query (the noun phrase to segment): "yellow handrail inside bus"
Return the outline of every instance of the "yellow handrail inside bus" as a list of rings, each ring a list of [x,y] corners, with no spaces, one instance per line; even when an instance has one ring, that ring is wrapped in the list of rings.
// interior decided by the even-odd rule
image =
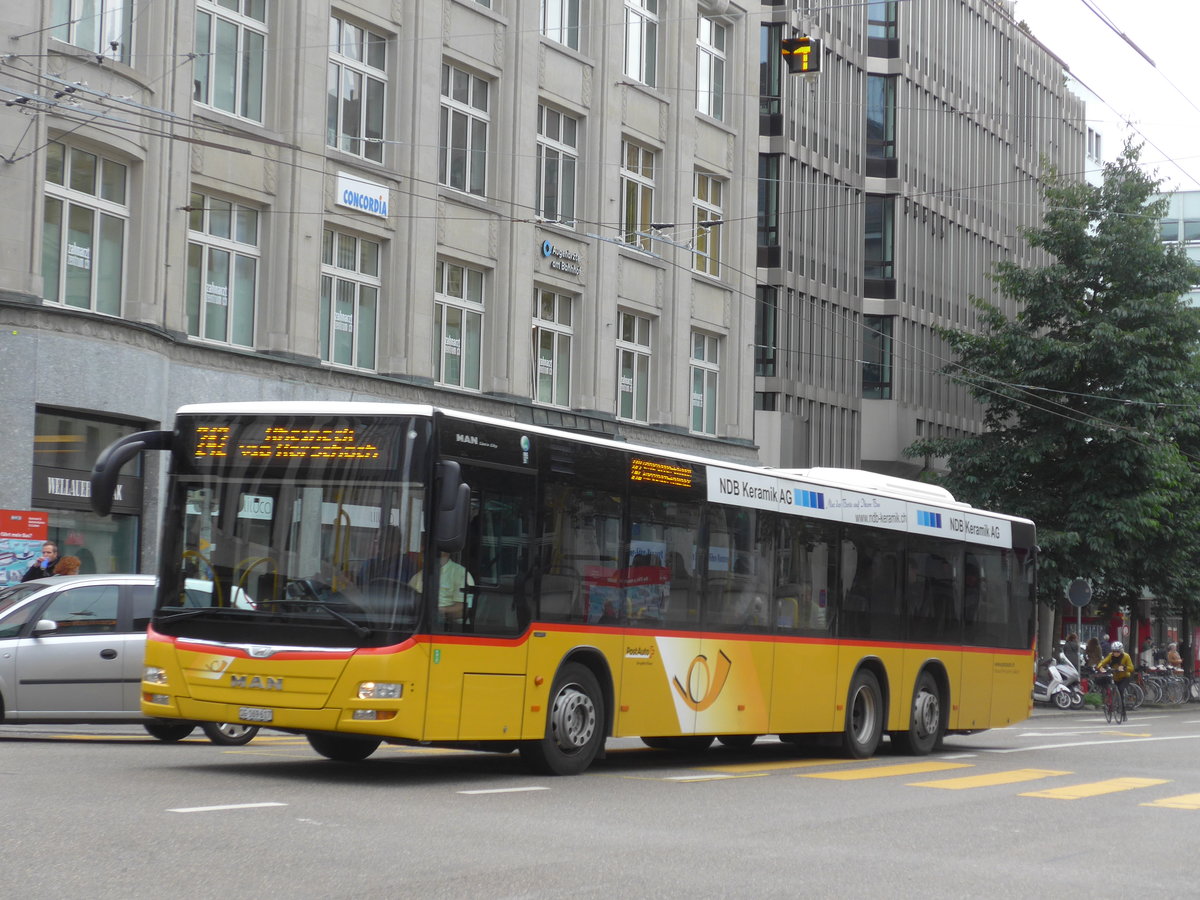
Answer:
[[[248,557],[239,562],[235,567],[235,571],[242,570],[236,586],[244,592],[249,593],[246,586],[250,573],[260,565],[266,563],[270,564],[270,571],[274,573],[277,581],[279,574],[278,564],[271,557],[265,556],[258,557]],[[273,586],[271,593],[274,597],[275,591]]]

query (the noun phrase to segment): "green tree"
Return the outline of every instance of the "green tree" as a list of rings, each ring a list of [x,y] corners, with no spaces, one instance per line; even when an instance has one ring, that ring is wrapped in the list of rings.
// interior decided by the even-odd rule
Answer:
[[[909,455],[945,457],[949,470],[941,481],[963,501],[1033,519],[1038,527],[1041,596],[1046,603],[1061,597],[1064,583],[1077,575],[1094,578],[1100,603],[1129,602],[1146,586],[1157,592],[1195,592],[1200,547],[1200,430],[1196,427],[1200,405],[1200,312],[1185,305],[1180,296],[1200,280],[1200,272],[1178,246],[1162,244],[1157,230],[1167,202],[1157,195],[1159,183],[1139,169],[1140,148],[1127,144],[1119,159],[1106,166],[1101,187],[1052,175],[1045,189],[1046,212],[1041,226],[1025,230],[1028,241],[1051,256],[1050,264],[1028,268],[1002,261],[991,276],[1019,310],[1011,320],[993,305],[974,298],[984,326],[977,332],[942,330],[957,360],[943,372],[964,384],[984,407],[985,433],[964,438],[919,441],[908,449]]]

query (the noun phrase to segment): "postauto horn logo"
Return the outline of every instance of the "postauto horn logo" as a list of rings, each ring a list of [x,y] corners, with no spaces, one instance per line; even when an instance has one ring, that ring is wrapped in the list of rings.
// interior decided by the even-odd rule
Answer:
[[[723,651],[719,651],[715,666],[715,672],[710,672],[708,658],[703,654],[697,655],[689,665],[686,677],[686,687],[677,676],[673,678],[673,686],[686,705],[697,712],[705,711],[716,702],[728,678],[732,665],[730,658]]]

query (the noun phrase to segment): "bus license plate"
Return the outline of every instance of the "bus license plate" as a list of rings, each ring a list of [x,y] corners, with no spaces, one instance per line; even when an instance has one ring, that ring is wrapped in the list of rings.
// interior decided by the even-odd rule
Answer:
[[[273,710],[264,708],[242,707],[239,710],[239,719],[243,721],[263,723],[268,723],[272,721],[273,717]]]

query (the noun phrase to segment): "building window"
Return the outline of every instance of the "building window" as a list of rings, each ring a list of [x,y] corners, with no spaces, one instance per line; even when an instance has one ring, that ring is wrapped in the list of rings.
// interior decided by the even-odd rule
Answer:
[[[650,225],[653,220],[654,174],[655,155],[653,151],[629,141],[624,141],[621,169],[622,193],[622,221],[624,225],[624,241],[647,251],[651,250]]]
[[[1087,129],[1087,157],[1094,162],[1103,163],[1102,146],[1102,138],[1101,134],[1089,126]]]
[[[868,75],[867,82],[867,125],[866,138],[867,156],[884,159],[895,159],[896,80],[894,76]]]
[[[757,245],[761,247],[779,246],[780,169],[781,165],[781,156],[777,154],[760,154],[758,186],[759,193],[758,212],[758,230]]]
[[[650,369],[650,318],[624,312],[619,312],[617,344],[618,364],[617,416],[622,419],[644,423],[648,421],[648,400]]]
[[[755,376],[775,376],[777,372],[779,307],[778,302],[778,290],[774,287],[760,284],[756,290],[755,319]]]
[[[782,36],[783,26],[777,22],[760,25],[760,116],[780,115],[782,111]]]
[[[697,55],[697,110],[718,120],[724,120],[725,79],[726,61],[725,53],[726,41],[726,27],[715,20],[701,15],[698,20]]]
[[[320,313],[320,351],[322,359],[335,364],[367,369],[374,369],[381,265],[379,243],[328,229],[324,231],[321,278]]]
[[[51,36],[105,58],[128,64],[131,60],[133,7],[133,0],[51,0],[50,21],[56,23],[50,30]]]
[[[188,335],[244,347],[253,347],[259,259],[259,215],[256,210],[233,202],[193,192],[190,199],[186,314]]]
[[[59,142],[52,141],[47,144],[43,236],[43,259],[44,297],[51,301],[115,316],[120,315],[123,289],[124,252],[129,211],[127,205],[128,168],[123,164]]]
[[[489,117],[489,85],[487,81],[449,64],[443,64],[441,88],[439,182],[452,188],[482,196],[486,191],[486,172]]]
[[[573,297],[546,289],[535,289],[533,330],[534,384],[534,400],[539,403],[564,407],[570,407],[570,376],[573,336]]]
[[[537,213],[545,219],[567,225],[574,225],[577,160],[578,120],[539,103],[538,110],[537,175]]]
[[[693,330],[691,357],[691,415],[690,430],[695,433],[715,436],[717,432],[717,404],[719,373],[719,338]]]
[[[865,205],[864,276],[869,279],[894,279],[894,198],[890,196],[867,195]]]
[[[541,0],[541,35],[575,50],[579,50],[580,24],[580,0]]]
[[[897,38],[897,5],[896,0],[873,0],[868,3],[868,38],[874,38],[891,40]]]
[[[862,398],[892,400],[893,337],[894,316],[863,315],[863,324]]]
[[[330,57],[327,88],[327,145],[374,162],[382,162],[386,95],[386,60],[387,38],[334,16],[330,18]]]
[[[435,381],[443,385],[479,391],[481,383],[482,320],[484,308],[484,273],[479,270],[440,260],[437,262],[435,308]]]
[[[723,181],[697,171],[694,176],[693,235],[694,249],[693,258],[695,270],[715,277],[720,275],[720,229],[723,213]]]
[[[625,0],[625,75],[649,86],[657,86],[657,72],[658,12],[659,0]]]
[[[195,51],[197,55],[192,64],[194,76],[194,100],[203,105],[259,122],[263,120],[266,0],[197,0]]]

